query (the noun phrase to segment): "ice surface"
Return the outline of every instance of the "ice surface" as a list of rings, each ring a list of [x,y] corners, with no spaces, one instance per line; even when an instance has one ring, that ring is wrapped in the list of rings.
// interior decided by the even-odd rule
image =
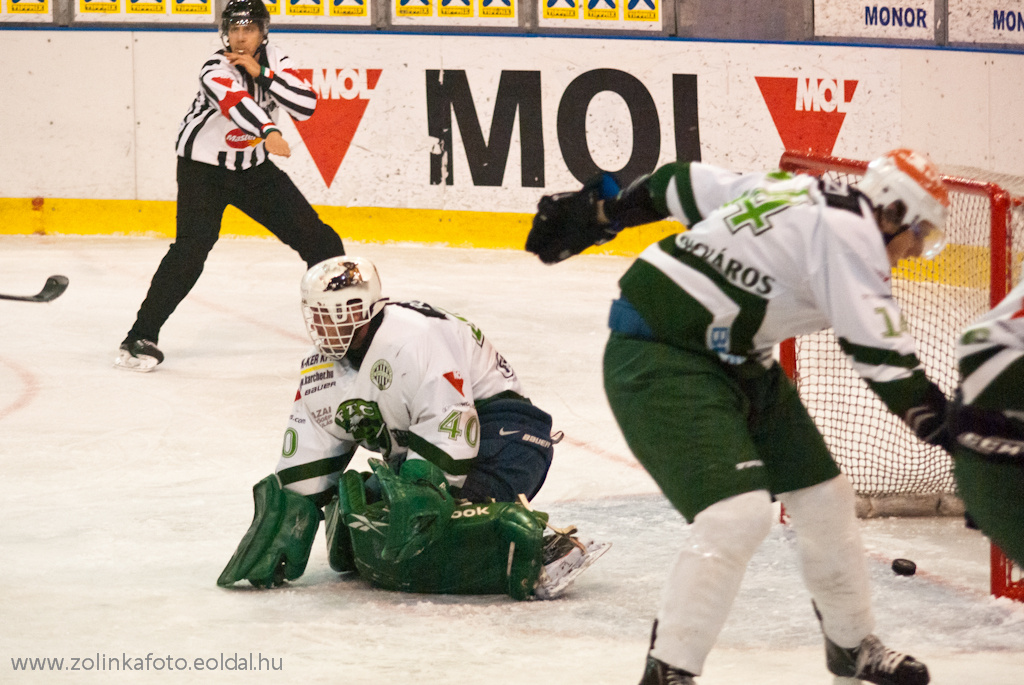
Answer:
[[[337,576],[329,569],[320,536],[305,575],[285,590],[219,589],[214,582],[252,518],[251,486],[273,469],[297,381],[298,362],[308,347],[298,307],[298,283],[305,267],[290,250],[274,240],[221,240],[197,286],[164,328],[160,342],[168,360],[150,375],[115,370],[111,363],[167,245],[165,240],[82,237],[0,236],[0,293],[35,294],[51,273],[70,276],[69,291],[51,304],[0,302],[0,503],[0,544],[7,566],[0,607],[0,683],[362,683],[631,684],[639,681],[650,627],[668,566],[689,533],[629,453],[604,402],[600,373],[607,307],[628,259],[582,256],[550,268],[525,253],[409,245],[347,245],[378,263],[387,295],[422,300],[459,312],[482,328],[517,370],[534,402],[551,412],[565,437],[537,506],[615,546],[560,601],[516,603],[504,597],[447,597],[388,593]],[[956,519],[898,520],[862,521],[875,585],[877,632],[888,644],[925,660],[937,685],[1018,685],[1024,681],[1024,606],[988,597],[988,544]],[[830,685],[817,626],[798,575],[791,531],[777,524],[753,561],[737,602],[699,684]],[[12,658],[63,658],[66,671],[79,659],[77,672],[15,671]],[[221,668],[221,659],[237,656],[264,660],[262,671],[240,673]],[[895,555],[916,561],[918,575],[897,578],[888,567]],[[150,654],[149,670],[123,671],[125,657],[133,668]],[[217,670],[195,671],[196,658]]]

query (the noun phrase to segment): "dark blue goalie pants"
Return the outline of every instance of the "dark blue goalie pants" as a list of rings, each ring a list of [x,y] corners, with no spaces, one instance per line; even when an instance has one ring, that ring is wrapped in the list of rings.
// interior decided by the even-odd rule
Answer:
[[[531,500],[543,485],[553,457],[552,420],[550,415],[523,399],[496,399],[482,404],[478,409],[481,426],[480,448],[472,468],[457,496],[475,502],[483,502],[491,498],[500,502],[514,502],[521,493]]]

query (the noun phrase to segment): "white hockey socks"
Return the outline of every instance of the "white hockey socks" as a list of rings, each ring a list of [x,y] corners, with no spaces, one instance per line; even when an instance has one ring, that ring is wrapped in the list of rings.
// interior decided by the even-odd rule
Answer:
[[[822,617],[823,630],[829,639],[844,648],[857,647],[874,628],[868,571],[858,523],[855,514],[855,494],[846,476],[841,475],[822,484],[779,495],[796,533],[800,565],[804,581]]]
[[[650,655],[666,663],[698,675],[726,620],[750,560],[758,547],[767,535],[772,524],[773,510],[769,494],[762,490],[734,496],[716,503],[698,514],[689,528],[690,540],[675,561],[664,589],[659,610],[656,640]]]

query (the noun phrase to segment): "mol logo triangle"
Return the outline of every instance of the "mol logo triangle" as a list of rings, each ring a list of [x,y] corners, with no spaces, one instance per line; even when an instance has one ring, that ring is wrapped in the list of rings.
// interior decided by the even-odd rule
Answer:
[[[778,132],[786,149],[831,154],[859,81],[809,78],[755,77],[757,83]]]
[[[350,145],[367,107],[371,93],[376,86],[381,74],[382,69],[301,69],[295,70],[301,78],[311,83],[319,98],[315,112],[308,120],[294,122],[327,187],[331,186]]]

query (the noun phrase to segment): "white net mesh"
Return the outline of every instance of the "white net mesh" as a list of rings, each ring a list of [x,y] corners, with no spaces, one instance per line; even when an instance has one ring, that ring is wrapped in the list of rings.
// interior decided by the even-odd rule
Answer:
[[[852,368],[836,342],[831,330],[797,338],[795,378],[802,398],[844,472],[862,498],[901,498],[926,509],[911,513],[957,513],[945,497],[955,495],[950,456],[942,449],[920,443],[899,419],[892,415]],[[894,271],[893,289],[918,345],[917,352],[929,376],[950,396],[959,381],[954,349],[957,334],[962,328],[990,308],[990,284],[995,251],[991,249],[993,217],[999,214],[988,195],[979,192],[978,185],[951,183],[951,215],[947,229],[948,247],[933,261],[909,260]],[[1018,203],[1010,222],[1010,269],[1016,277],[1024,244],[1024,216]],[[788,163],[784,166],[795,171],[809,168],[828,177],[856,182],[858,174],[840,159],[833,167],[816,159],[814,164]]]

